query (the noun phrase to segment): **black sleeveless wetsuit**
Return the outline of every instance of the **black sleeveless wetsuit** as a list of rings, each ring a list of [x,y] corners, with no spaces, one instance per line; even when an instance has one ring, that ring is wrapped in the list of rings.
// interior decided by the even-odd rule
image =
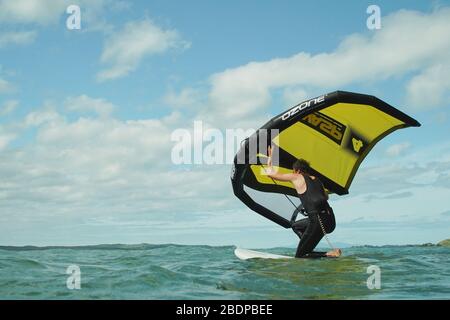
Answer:
[[[325,257],[325,252],[313,252],[313,250],[324,236],[323,230],[320,225],[319,218],[322,223],[326,233],[331,233],[335,228],[335,217],[332,209],[328,204],[326,195],[322,184],[318,178],[312,179],[309,175],[304,175],[306,186],[306,190],[303,194],[299,194],[299,197],[305,210],[309,217],[295,222],[292,227],[295,233],[301,238],[296,253],[296,258],[305,257]]]

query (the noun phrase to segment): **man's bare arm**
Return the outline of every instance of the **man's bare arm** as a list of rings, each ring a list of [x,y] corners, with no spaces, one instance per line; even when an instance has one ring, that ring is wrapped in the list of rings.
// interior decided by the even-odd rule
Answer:
[[[268,148],[268,153],[267,172],[268,176],[276,180],[283,181],[293,181],[296,177],[297,179],[297,175],[290,173],[285,174],[279,173],[275,171],[272,165],[272,150],[270,146]]]
[[[272,167],[268,172],[268,176],[276,180],[283,181],[292,181],[297,178],[297,175],[290,173],[285,174],[274,172]]]

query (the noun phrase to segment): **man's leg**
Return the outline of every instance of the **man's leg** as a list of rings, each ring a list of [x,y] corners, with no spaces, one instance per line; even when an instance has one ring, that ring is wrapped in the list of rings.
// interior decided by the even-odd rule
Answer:
[[[302,235],[301,239],[297,248],[296,255],[297,258],[303,257],[307,254],[307,257],[322,257],[326,256],[326,252],[313,252],[313,250],[317,245],[323,237],[323,233],[318,223],[310,222],[308,226]]]
[[[298,238],[302,238],[302,236],[308,227],[310,222],[309,218],[305,218],[295,222],[292,227],[293,231],[300,237]]]

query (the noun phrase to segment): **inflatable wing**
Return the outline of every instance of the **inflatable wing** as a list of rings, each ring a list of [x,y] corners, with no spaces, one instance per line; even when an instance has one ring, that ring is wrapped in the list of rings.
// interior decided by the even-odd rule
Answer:
[[[314,172],[321,180],[328,192],[340,195],[347,194],[352,181],[360,164],[377,142],[397,129],[420,126],[419,122],[374,96],[340,91],[336,91],[301,103],[273,118],[243,142],[234,160],[231,176],[234,194],[250,208],[256,212],[286,228],[291,227],[290,220],[296,205],[300,203],[296,191],[291,183],[275,181],[266,175],[264,169],[267,162],[267,146],[272,145],[274,154],[278,154],[278,170],[283,173],[292,172],[292,165],[298,157],[309,161]]]

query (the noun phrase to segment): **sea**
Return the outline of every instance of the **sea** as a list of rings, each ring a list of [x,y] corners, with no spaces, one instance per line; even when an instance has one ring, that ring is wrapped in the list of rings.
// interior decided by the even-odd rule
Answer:
[[[144,244],[132,245],[111,244],[104,245],[69,247],[0,247],[0,299],[65,299],[188,299],[230,299],[234,300],[265,299],[450,299],[450,247],[431,245],[385,246],[357,246],[344,249],[343,256],[337,259],[295,259],[275,260],[263,259],[239,260],[234,254],[235,246],[176,245],[172,244],[158,245]],[[294,255],[295,248],[252,248],[258,250],[285,255]]]

